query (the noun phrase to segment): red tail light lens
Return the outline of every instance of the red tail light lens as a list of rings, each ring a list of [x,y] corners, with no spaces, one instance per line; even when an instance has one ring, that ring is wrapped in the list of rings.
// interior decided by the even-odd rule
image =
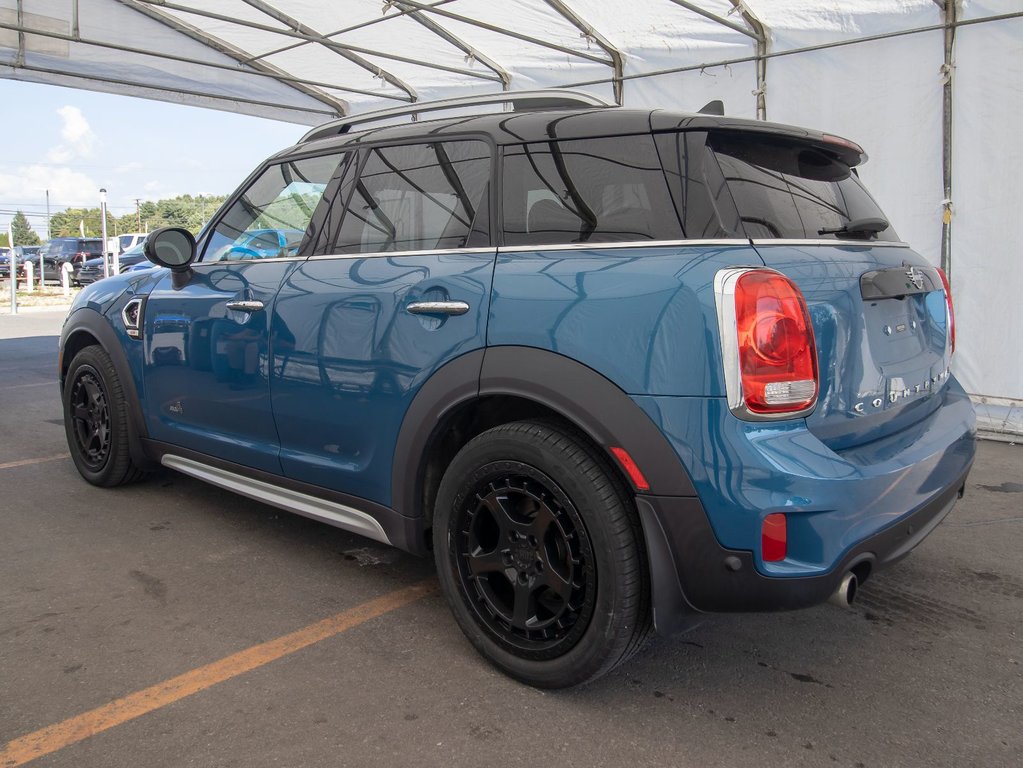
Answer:
[[[943,286],[946,302],[947,312],[949,347],[950,345],[949,354],[954,353],[956,340],[953,301],[947,276],[943,270],[939,268],[937,270],[941,278]]]
[[[734,302],[738,348],[738,361],[743,399],[749,411],[759,414],[789,413],[804,410],[815,402],[818,391],[818,369],[814,335],[806,304],[801,293],[792,281],[779,273],[766,270],[749,270],[738,276],[734,290]]]
[[[761,549],[762,557],[765,562],[775,562],[784,560],[787,554],[787,523],[785,513],[773,513],[765,517],[762,526]]]

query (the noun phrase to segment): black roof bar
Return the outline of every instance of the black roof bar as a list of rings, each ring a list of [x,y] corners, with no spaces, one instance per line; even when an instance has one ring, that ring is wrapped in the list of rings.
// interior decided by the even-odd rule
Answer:
[[[611,106],[601,99],[586,93],[562,89],[548,89],[531,91],[513,91],[461,97],[425,102],[415,102],[410,104],[343,117],[326,123],[309,131],[298,143],[303,143],[314,140],[347,133],[356,125],[410,115],[417,115],[421,113],[495,104],[511,104],[513,110],[518,112],[570,108],[594,108]]]

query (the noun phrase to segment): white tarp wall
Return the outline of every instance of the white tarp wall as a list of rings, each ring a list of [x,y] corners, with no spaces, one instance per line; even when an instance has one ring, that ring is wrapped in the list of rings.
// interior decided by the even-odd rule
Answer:
[[[766,86],[763,91],[767,119],[826,130],[861,142],[872,159],[860,172],[901,236],[936,266],[940,263],[945,195],[943,181],[943,84],[950,75],[953,88],[951,274],[957,313],[958,346],[953,369],[977,402],[982,428],[1023,435],[1023,247],[1016,233],[1019,182],[1023,174],[1023,0],[958,0],[953,67],[946,72],[943,0],[428,0],[15,0],[0,0],[0,76],[135,95],[313,124],[338,114],[448,96],[571,85],[612,101],[615,60],[621,63],[623,105],[695,110],[713,99],[723,99],[729,115],[757,117],[757,40],[751,17],[766,26]]]

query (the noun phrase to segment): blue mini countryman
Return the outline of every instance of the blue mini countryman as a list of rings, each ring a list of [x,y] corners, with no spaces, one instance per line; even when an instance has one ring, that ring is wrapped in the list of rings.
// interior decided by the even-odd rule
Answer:
[[[79,293],[62,331],[59,365],[65,424],[73,461],[87,482],[106,487],[132,482],[159,465],[436,560],[441,588],[469,642],[506,674],[539,687],[562,687],[589,681],[630,658],[651,631],[674,634],[701,612],[781,610],[852,600],[858,585],[914,548],[941,522],[962,492],[975,452],[974,411],[949,369],[956,338],[946,277],[901,241],[857,176],[864,150],[848,140],[805,129],[705,114],[610,108],[578,93],[502,94],[515,108],[499,112],[479,98],[479,114],[466,116],[467,100],[415,105],[405,113],[460,107],[459,116],[394,125],[395,110],[350,117],[322,126],[258,167],[197,238],[181,228],[156,231],[144,247],[160,268],[103,279]]]

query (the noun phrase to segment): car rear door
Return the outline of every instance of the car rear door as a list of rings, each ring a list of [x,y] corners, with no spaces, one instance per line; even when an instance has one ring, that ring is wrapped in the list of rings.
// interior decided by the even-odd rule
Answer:
[[[445,363],[485,345],[495,250],[490,241],[491,185],[494,152],[490,143],[473,138],[363,148],[358,169],[353,165],[338,186],[313,256],[288,275],[275,304],[271,395],[281,441],[281,464],[288,477],[388,505],[391,501],[391,469],[396,438],[409,403],[425,381]]]
[[[204,251],[187,283],[180,286],[168,273],[146,299],[144,337],[144,375],[146,415],[151,438],[266,472],[280,473],[279,442],[270,404],[270,339],[274,302],[282,282],[299,265],[310,238],[303,237],[324,189],[337,168],[342,155],[335,153],[275,163],[262,170],[226,210],[205,240]],[[252,232],[277,228],[292,235],[276,253],[257,252],[246,246]]]

